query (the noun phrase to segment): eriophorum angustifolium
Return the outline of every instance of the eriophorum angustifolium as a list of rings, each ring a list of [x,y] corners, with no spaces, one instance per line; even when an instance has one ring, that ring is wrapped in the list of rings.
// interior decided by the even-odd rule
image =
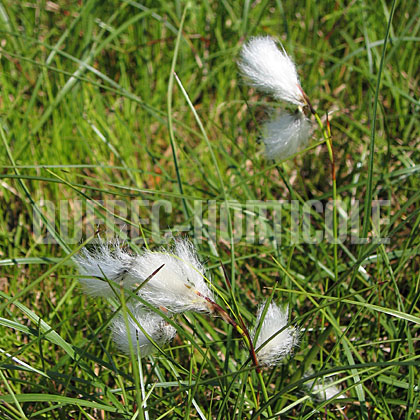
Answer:
[[[227,312],[215,302],[213,294],[205,282],[205,270],[198,258],[193,244],[186,239],[177,239],[169,249],[162,248],[158,251],[144,250],[141,254],[136,255],[123,251],[119,242],[108,243],[101,240],[92,250],[82,250],[81,254],[74,259],[79,268],[81,276],[80,280],[83,287],[90,296],[119,297],[119,288],[135,290],[140,302],[129,302],[128,308],[132,315],[129,320],[129,331],[122,315],[118,315],[112,326],[114,340],[122,351],[126,353],[130,342],[140,346],[142,356],[151,354],[155,347],[139,326],[158,344],[166,344],[176,332],[159,315],[150,311],[141,302],[144,301],[153,306],[166,312],[169,316],[189,311],[204,312],[219,316],[232,325],[246,338],[247,334]],[[254,349],[263,346],[258,351],[258,360],[254,359],[254,363],[268,366],[276,364],[287,355],[291,354],[298,341],[297,328],[290,326],[286,328],[288,321],[288,310],[283,310],[272,302],[268,307],[256,341],[249,349],[251,354],[255,354]],[[260,323],[264,305],[258,310],[256,326]],[[255,341],[257,326],[252,335]],[[115,282],[110,286],[109,281]],[[265,343],[269,338],[273,339]]]
[[[265,155],[267,159],[284,159],[298,152],[298,149],[307,144],[311,127],[309,120],[300,112],[292,114],[287,112],[284,112],[264,124],[263,129],[263,141],[265,145]]]
[[[156,307],[162,307],[166,310],[174,313],[188,311],[210,311],[207,298],[213,300],[213,295],[206,283],[204,268],[198,259],[196,252],[192,244],[188,240],[177,239],[173,247],[167,249],[163,248],[157,251],[144,250],[141,254],[137,255],[124,251],[119,243],[101,241],[90,250],[84,249],[79,256],[74,258],[81,274],[80,281],[86,293],[93,296],[113,297],[120,287],[133,290],[138,288],[137,294]]]
[[[251,38],[242,48],[239,67],[243,75],[250,83],[258,89],[273,96],[275,99],[284,101],[299,106],[305,106],[305,101],[301,89],[295,65],[284,49],[279,50],[273,38],[266,36]]]
[[[336,385],[331,377],[326,378],[318,378],[305,382],[305,386],[311,394],[313,398],[319,401],[326,401],[334,399],[340,399],[345,398],[345,395],[341,393],[341,389]]]
[[[263,130],[263,141],[265,145],[265,155],[267,159],[282,160],[296,153],[300,147],[305,145],[309,138],[311,125],[302,108],[308,105],[299,81],[295,65],[282,46],[280,51],[272,37],[256,37],[250,39],[243,47],[238,65],[246,81],[260,90],[271,95],[276,99],[298,107],[295,114],[285,112],[265,124]]]
[[[115,296],[114,290],[117,290],[121,286],[125,288],[134,288],[138,280],[123,276],[128,272],[134,261],[135,257],[131,254],[124,250],[119,241],[104,241],[100,240],[90,248],[83,248],[78,256],[77,254],[73,259],[77,266],[80,274],[79,280],[86,294],[93,297],[110,297]]]
[[[252,333],[252,336],[259,363],[266,366],[272,366],[277,364],[288,355],[292,354],[294,348],[298,345],[299,339],[299,333],[296,327],[292,326],[288,326],[288,308],[283,309],[272,301],[266,311],[264,318],[261,320],[266,305],[262,305],[258,310],[256,323]],[[259,329],[258,337],[256,336]]]
[[[127,304],[127,320],[120,312],[112,322],[111,327],[113,339],[119,349],[124,353],[130,354],[130,341],[135,355],[139,352],[142,358],[153,353],[157,350],[155,345],[148,339],[151,338],[158,347],[163,346],[172,340],[176,333],[176,329],[163,319],[162,317],[139,304]],[[127,330],[127,322],[129,327]]]
[[[418,59],[420,2],[384,1],[381,8],[366,0],[339,2],[235,1],[30,1],[2,0],[0,10],[2,93],[0,103],[0,298],[0,420],[11,419],[194,419],[207,420],[420,419],[419,388],[419,267],[420,127],[418,122]],[[300,344],[275,366],[260,365],[251,334],[259,307],[267,297],[282,308],[288,303],[288,325],[299,328]],[[157,288],[153,306],[142,294],[172,263],[175,244],[162,247],[170,235],[188,238],[194,245],[212,297],[187,282],[175,288],[176,306]],[[260,35],[271,37],[252,67],[254,81],[238,67],[242,47]],[[137,256],[144,256],[146,252],[170,254],[149,276],[127,276]],[[90,254],[80,272],[69,261],[85,246]],[[310,122],[309,142],[305,145],[294,124],[307,125],[300,107]],[[276,80],[268,86],[258,67],[266,60]],[[167,342],[161,333],[174,326],[177,336]],[[326,131],[322,130],[306,99],[307,94]],[[95,246],[96,230],[110,242]],[[286,65],[270,65],[278,54]],[[279,74],[289,83],[279,88]]]
[[[124,250],[119,241],[109,242],[100,240],[91,250],[83,249],[80,254],[74,258],[80,273],[80,281],[85,292],[92,297],[119,297],[120,288],[136,291],[137,296],[153,306],[170,314],[180,313],[188,311],[205,312],[213,311],[213,294],[206,283],[204,268],[198,259],[196,251],[192,243],[184,239],[176,239],[172,248],[162,248],[157,251],[146,249],[140,254],[136,255]],[[128,306],[133,316],[129,318],[129,331],[122,315],[118,315],[112,326],[114,340],[124,353],[128,353],[130,339],[135,349],[139,344],[142,356],[151,354],[155,348],[139,326],[158,344],[165,344],[175,335],[175,329],[168,324],[157,314],[149,310],[138,302]]]
[[[80,281],[86,293],[93,297],[97,296],[120,299],[127,297],[130,301],[120,307],[121,311],[127,309],[127,313],[118,313],[111,325],[113,339],[120,351],[129,354],[131,348],[142,357],[151,355],[156,349],[170,342],[177,330],[157,313],[151,310],[150,305],[171,318],[171,323],[179,321],[179,315],[189,311],[202,313],[212,316],[219,316],[226,322],[232,325],[247,345],[251,360],[262,382],[261,368],[277,365],[286,357],[292,354],[299,341],[299,330],[288,323],[288,307],[282,308],[273,302],[261,306],[257,313],[255,327],[250,334],[239,313],[232,315],[215,301],[204,267],[198,259],[196,249],[187,239],[175,239],[173,246],[156,250],[144,249],[138,254],[126,251],[119,242],[100,242],[90,250],[85,249],[74,259],[80,270]],[[269,37],[252,38],[243,48],[239,65],[243,74],[252,85],[295,108],[295,112],[284,111],[265,124],[263,136],[267,159],[283,159],[294,154],[308,141],[311,125],[304,112],[305,107],[312,108],[300,85],[295,65],[285,51],[278,48],[275,41]],[[120,293],[125,289],[131,291],[127,295]]]
[[[137,256],[129,272],[130,277],[144,280],[163,264],[163,268],[147,281],[145,285],[139,289],[138,294],[145,300],[157,307],[163,307],[170,312],[177,313],[188,311],[205,312],[211,310],[207,299],[213,300],[213,294],[207,285],[204,268],[198,259],[197,254],[191,242],[179,239],[172,248],[155,251],[146,250],[141,255]]]

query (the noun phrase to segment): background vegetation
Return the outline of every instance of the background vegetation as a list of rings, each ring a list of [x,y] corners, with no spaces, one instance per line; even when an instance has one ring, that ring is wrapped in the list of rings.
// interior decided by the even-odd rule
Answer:
[[[0,122],[0,287],[0,418],[103,419],[165,418],[246,419],[268,416],[262,396],[257,412],[249,384],[258,393],[259,385],[236,334],[222,320],[189,314],[179,318],[179,334],[165,354],[142,360],[143,366],[116,351],[106,325],[112,313],[107,302],[82,295],[70,257],[95,234],[95,226],[127,239],[127,245],[138,251],[143,236],[151,248],[157,244],[148,222],[132,236],[130,222],[138,229],[137,217],[151,220],[151,207],[131,208],[132,200],[168,200],[173,211],[161,213],[161,228],[191,234],[195,222],[194,203],[203,199],[204,223],[199,250],[217,289],[252,325],[258,304],[276,288],[274,300],[289,305],[293,319],[301,328],[301,345],[292,359],[264,373],[273,415],[296,419],[323,418],[417,419],[420,410],[418,357],[420,272],[419,267],[419,197],[418,52],[420,7],[417,2],[313,1],[200,2],[188,4],[183,1],[2,1],[0,5],[0,55],[1,71]],[[390,200],[382,209],[381,235],[390,241],[353,244],[349,236],[338,246],[338,266],[334,268],[333,245],[325,240],[315,244],[295,243],[290,239],[290,209],[283,208],[282,241],[269,234],[262,243],[236,239],[234,230],[227,228],[212,237],[208,201],[285,200],[331,200],[332,188],[327,147],[321,144],[285,163],[274,164],[263,159],[259,130],[269,108],[261,96],[242,84],[235,61],[245,39],[262,33],[278,37],[296,61],[303,86],[321,115],[329,111],[336,157],[338,192],[347,211],[359,202],[361,226],[374,237],[370,214],[365,212],[375,199]],[[334,372],[343,399],[327,401],[311,398],[304,374],[323,379]],[[67,208],[71,221],[69,234],[64,234],[58,218]],[[325,230],[324,214],[312,214],[312,230]],[[56,243],[39,243],[33,222],[41,219],[41,234]],[[233,287],[230,291],[220,268],[222,260]],[[142,389],[147,396],[147,412],[140,408]],[[323,139],[315,130],[311,145]],[[108,200],[120,200],[110,210]],[[179,32],[184,11],[183,31]]]

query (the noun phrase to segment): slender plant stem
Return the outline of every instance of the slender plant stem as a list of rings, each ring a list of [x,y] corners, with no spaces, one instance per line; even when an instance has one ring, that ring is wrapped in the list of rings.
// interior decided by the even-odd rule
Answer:
[[[264,399],[265,402],[268,402],[269,399],[266,387],[264,381],[263,376],[261,370],[258,370],[257,373],[261,387],[262,392]],[[272,417],[273,415],[272,410],[270,405],[267,405],[267,408],[269,416]]]
[[[256,410],[260,409],[259,408],[259,402],[253,386],[252,379],[250,375],[248,377],[248,381],[252,396],[255,406]]]
[[[251,359],[254,365],[261,384],[261,387],[265,401],[268,401],[268,396],[262,376],[261,369],[258,361],[253,343],[248,330],[245,325],[241,326],[219,305],[213,301],[209,298],[203,295],[199,292],[195,290],[195,293],[203,298],[207,301],[210,308],[212,312],[217,313],[225,321],[234,327],[237,332],[239,333],[249,350]],[[258,399],[255,395],[252,383],[249,378],[251,390],[256,408],[257,411],[259,408]],[[272,407],[268,407],[269,414],[272,415],[271,408]]]
[[[331,172],[333,192],[333,219],[334,261],[334,277],[336,282],[338,279],[338,227],[337,206],[338,194],[337,196],[336,174],[335,161],[330,124],[327,118],[327,125],[325,126],[315,109],[310,105],[310,109],[312,114],[313,114],[322,133],[327,147],[331,164]],[[326,291],[328,288],[328,277],[326,283]]]
[[[175,69],[176,63],[178,56],[179,48],[182,36],[183,25],[185,20],[186,14],[188,7],[188,3],[183,12],[180,25],[178,31],[175,47],[168,84],[167,101],[168,126],[169,136],[172,153],[179,190],[180,194],[181,194],[184,212],[188,220],[189,216],[189,210],[184,195],[183,186],[180,173],[177,155],[175,137],[173,126],[172,109],[173,87]]]
[[[207,297],[203,296],[200,292],[196,291],[197,294],[205,299],[208,303],[211,308],[212,312],[218,313],[222,318],[224,320],[235,328],[236,331],[240,334],[247,346],[250,352],[251,359],[253,363],[259,372],[259,365],[257,357],[255,351],[249,332],[246,328],[242,328],[222,307]]]

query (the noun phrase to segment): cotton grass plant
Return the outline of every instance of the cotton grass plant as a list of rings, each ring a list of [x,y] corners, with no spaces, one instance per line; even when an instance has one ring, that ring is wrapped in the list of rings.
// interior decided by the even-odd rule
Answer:
[[[288,326],[288,308],[283,309],[272,302],[267,306],[262,304],[257,313],[256,325],[252,333],[252,337],[259,362],[265,366],[275,366],[284,358],[292,353],[299,341],[299,334],[297,329],[292,326]]]
[[[112,321],[111,327],[113,340],[120,351],[126,354],[130,354],[130,342],[132,348],[136,355],[138,354],[142,357],[148,356],[156,351],[156,346],[162,346],[170,342],[174,337],[176,333],[176,329],[165,321],[163,318],[147,309],[140,304],[131,305],[127,305],[128,314],[127,321],[121,313]]]
[[[307,144],[310,132],[310,124],[304,112],[304,108],[309,104],[307,97],[302,90],[295,65],[282,46],[278,48],[273,38],[269,37],[255,37],[250,40],[242,47],[240,60],[238,65],[246,81],[261,91],[269,94],[279,101],[296,106],[297,110],[295,114],[284,111],[265,124],[263,130],[263,141],[266,147],[265,155],[267,159],[281,160],[295,154],[299,148]]]
[[[284,311],[272,303],[264,311],[264,305],[258,310],[257,324],[261,322],[261,327],[250,333],[242,320],[238,322],[214,301],[214,296],[205,281],[205,269],[199,261],[194,246],[186,239],[176,239],[173,247],[156,251],[144,250],[138,255],[131,254],[123,250],[122,246],[118,241],[109,243],[100,239],[91,251],[85,248],[74,259],[80,273],[80,282],[85,292],[92,297],[110,297],[117,296],[125,289],[133,291],[139,297],[139,301],[127,305],[130,316],[128,324],[120,314],[115,318],[111,325],[114,340],[121,351],[128,353],[131,343],[134,349],[140,348],[142,357],[150,354],[154,351],[153,343],[166,344],[175,334],[176,330],[155,313],[151,312],[140,302],[144,301],[169,315],[191,311],[196,312],[206,312],[220,317],[235,328],[247,345],[254,365],[259,371],[259,366],[273,366],[291,353],[298,342],[298,333],[292,326],[283,331],[287,323],[288,310]],[[254,348],[262,346],[261,350],[257,356]]]
[[[258,377],[264,403],[260,410],[259,394],[251,384],[255,410],[271,418],[276,417],[269,404],[270,397],[262,372],[264,368],[273,368],[292,356],[299,343],[299,329],[289,322],[289,307],[283,308],[271,300],[261,305],[256,312],[254,327],[249,331],[240,314],[218,304],[203,265],[198,259],[196,249],[188,240],[176,239],[172,247],[153,250],[143,248],[139,254],[126,251],[120,242],[107,242],[101,241],[91,250],[84,248],[74,259],[79,269],[81,286],[90,297],[117,299],[127,291],[134,294],[134,300],[121,305],[122,312],[115,315],[110,325],[111,335],[117,349],[124,354],[145,358],[152,355],[171,343],[180,327],[175,328],[172,323],[177,323],[179,315],[186,315],[190,312],[201,313],[211,317],[218,317],[232,326],[244,343],[244,348],[249,354],[248,360]],[[310,121],[306,115],[309,111],[318,123],[328,147],[332,168],[334,199],[336,199],[335,164],[329,123],[325,126],[301,86],[295,65],[282,46],[278,47],[271,37],[256,37],[245,43],[241,51],[239,67],[245,79],[258,89],[273,96],[277,100],[296,108],[293,112],[283,111],[264,124],[263,133],[267,159],[285,159],[295,154],[307,143],[312,130]],[[331,386],[320,387],[317,383],[311,382],[311,393],[324,400],[332,398],[340,392]],[[170,323],[160,315],[159,311],[173,319]],[[334,206],[334,233],[336,238],[336,210]],[[335,247],[335,267],[337,267],[337,247]],[[149,305],[157,311],[151,311]]]
[[[241,59],[239,62],[239,67],[244,76],[249,79],[250,83],[258,89],[272,95],[275,99],[303,107],[306,103],[300,84],[295,64],[281,45],[281,51],[277,46],[273,38],[267,36],[265,37],[256,37],[251,39],[242,47],[241,54]]]
[[[284,309],[272,302],[261,306],[256,314],[256,324],[251,333],[240,316],[237,320],[218,304],[214,300],[214,295],[205,282],[205,269],[199,261],[194,246],[186,239],[176,239],[173,247],[156,251],[144,250],[138,255],[130,254],[123,250],[119,242],[108,243],[101,240],[92,251],[85,248],[74,259],[80,273],[80,282],[86,293],[93,297],[118,297],[121,292],[124,296],[124,289],[133,291],[139,300],[121,305],[126,316],[120,313],[116,315],[111,324],[112,338],[120,352],[127,354],[132,353],[139,357],[149,356],[171,341],[177,330],[157,313],[151,312],[145,304],[150,305],[170,316],[186,312],[206,312],[213,316],[219,316],[239,333],[249,353],[249,359],[252,363],[258,376],[265,402],[269,400],[261,369],[265,367],[275,366],[292,353],[299,341],[298,329],[288,325],[288,308]],[[268,406],[268,414],[272,416],[272,409]],[[258,408],[258,397],[254,401]]]
[[[183,2],[128,2],[113,7],[103,2],[18,2],[5,0],[0,7],[2,84],[0,138],[3,152],[0,156],[0,266],[0,419],[200,419],[213,420],[390,418],[409,420],[419,417],[418,376],[418,204],[417,48],[419,5],[406,2],[384,3],[372,13],[368,1],[351,2],[333,11],[325,2],[308,2],[304,9],[284,2],[209,2],[190,5],[183,14]],[[324,208],[333,195],[332,160],[336,167],[337,188],[343,201],[341,216],[358,207],[364,242],[339,241],[336,253],[330,241],[289,243],[290,211],[281,207],[282,239],[268,234],[251,242],[234,229],[213,230],[211,203],[225,204],[233,224],[238,206],[246,207],[243,217],[260,215],[263,229],[271,220],[264,207],[279,200],[318,201]],[[264,49],[268,62],[285,61],[302,91],[294,85],[288,98],[277,81],[276,92],[260,88],[238,68],[242,47],[262,33],[270,34],[270,47]],[[170,231],[194,241],[193,258],[178,255],[175,241],[165,246],[160,240]],[[370,209],[376,199],[390,202],[380,210],[381,237],[389,238],[389,243],[374,242],[375,222]],[[310,228],[329,233],[333,224],[316,211],[310,211]],[[275,105],[269,122],[260,117],[260,99],[267,95]],[[262,159],[256,133],[270,145],[292,143],[296,148],[269,148]],[[160,202],[158,234],[151,221],[157,212],[143,204]],[[75,255],[87,260],[79,272],[71,263]],[[263,364],[266,350],[276,357],[276,365]],[[99,224],[103,245],[92,243]],[[139,260],[151,262],[145,273],[140,271]],[[269,317],[269,308],[277,307],[282,315]],[[302,137],[289,121],[302,123]],[[196,217],[196,204],[202,204],[203,218]],[[331,160],[326,139],[335,147]],[[160,282],[169,281],[168,297]],[[279,67],[269,67],[277,79]],[[253,89],[240,87],[247,79]],[[316,112],[325,129],[318,127]]]
[[[327,147],[331,165],[331,175],[333,190],[333,233],[335,246],[334,251],[334,266],[335,280],[338,280],[338,248],[336,244],[338,239],[337,203],[338,199],[336,179],[336,167],[331,130],[327,113],[326,116],[326,123],[323,122],[300,83],[295,65],[282,46],[279,50],[273,38],[269,37],[255,37],[243,46],[241,52],[241,58],[238,64],[245,79],[258,89],[271,95],[278,100],[298,107],[293,114],[288,111],[282,112],[270,121],[265,123],[263,129],[263,141],[265,145],[265,154],[267,159],[284,160],[296,154],[298,150],[307,144],[311,131],[310,121],[306,116],[307,111],[315,118]]]
[[[212,294],[206,283],[204,270],[191,243],[185,240],[176,240],[173,248],[151,251],[146,249],[139,255],[134,255],[124,251],[118,241],[110,243],[101,240],[92,250],[83,249],[80,255],[74,258],[81,275],[81,283],[87,293],[92,296],[98,296],[113,297],[115,289],[110,281],[116,286],[131,290],[138,289],[138,295],[156,307],[164,307],[168,312],[177,313],[191,310],[196,311],[208,311],[209,309],[206,299],[212,300]]]

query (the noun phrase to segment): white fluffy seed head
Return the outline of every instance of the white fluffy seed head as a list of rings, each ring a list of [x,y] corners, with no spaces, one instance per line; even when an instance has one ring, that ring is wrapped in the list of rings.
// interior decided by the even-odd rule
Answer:
[[[278,364],[283,358],[292,353],[294,347],[298,344],[299,338],[298,330],[294,327],[290,326],[286,328],[288,321],[288,307],[284,310],[272,302],[268,308],[265,317],[262,321],[260,332],[255,343],[255,335],[258,328],[265,305],[263,305],[259,308],[256,325],[252,333],[255,348],[257,352],[257,358],[261,365],[270,366]],[[259,349],[269,338],[275,336],[260,349]]]
[[[117,315],[111,325],[113,339],[122,353],[130,354],[130,340],[135,354],[137,355],[139,347],[141,357],[146,356],[156,351],[156,348],[138,325],[139,323],[143,329],[152,339],[156,344],[160,347],[172,340],[176,333],[176,329],[169,324],[161,317],[157,314],[146,309],[140,305],[126,305],[134,317],[131,317],[127,312],[128,330],[123,314]]]
[[[138,291],[138,295],[155,307],[162,307],[171,312],[176,313],[190,310],[207,312],[212,310],[206,298],[214,301],[213,295],[206,283],[205,276],[205,271],[197,256],[194,246],[188,240],[178,239],[172,248],[156,251],[145,250],[139,255],[133,255],[123,251],[118,242],[100,242],[92,250],[83,249],[80,254],[74,258],[81,275],[80,281],[86,293],[92,296],[115,297],[114,291],[109,284],[107,279],[114,283],[114,288],[117,293],[120,285],[126,289],[134,290],[144,283]],[[149,281],[145,282],[150,277]]]
[[[309,138],[311,127],[310,121],[300,112],[293,114],[283,112],[280,115],[266,123],[263,128],[263,141],[265,145],[265,155],[267,159],[282,160],[298,152],[299,149],[307,144]]]
[[[341,394],[337,396],[340,392],[340,389],[334,385],[325,381],[324,384],[318,382],[318,383],[313,386],[311,391],[317,399],[324,401],[326,401],[334,398],[338,399],[345,398],[345,396]]]
[[[239,63],[239,67],[242,73],[249,82],[254,86],[264,92],[272,95],[274,98],[288,102],[298,106],[303,106],[305,103],[301,89],[295,65],[283,48],[280,51],[273,38],[267,36],[265,37],[256,37],[252,38],[243,47],[241,51],[241,58]]]
[[[334,383],[333,379],[329,377],[325,378],[320,377],[305,383],[305,386],[309,391],[312,394],[313,398],[319,401],[326,401],[332,399],[341,399],[346,397],[342,394],[338,395],[342,390]]]
[[[206,283],[205,278],[205,272],[202,265],[199,261],[195,250],[190,241],[180,239],[175,241],[174,247],[168,250],[162,248],[159,252],[146,251],[140,256],[136,257],[135,262],[130,270],[130,275],[135,278],[144,280],[148,277],[158,268],[164,264],[163,268],[150,279],[144,286],[139,289],[138,294],[145,300],[157,307],[164,307],[169,311],[175,313],[191,310],[194,311],[210,311],[209,306],[205,298],[214,299],[212,293]]]
[[[123,284],[124,287],[131,287],[130,279],[125,278],[124,274],[128,272],[134,260],[134,256],[123,250],[121,245],[118,241],[110,242],[99,240],[97,244],[89,249],[83,248],[79,255],[75,256],[73,260],[76,264],[79,270],[80,276],[79,280],[84,290],[88,295],[93,296],[112,297],[114,293],[107,280],[114,283]],[[114,285],[117,290],[119,285]]]

